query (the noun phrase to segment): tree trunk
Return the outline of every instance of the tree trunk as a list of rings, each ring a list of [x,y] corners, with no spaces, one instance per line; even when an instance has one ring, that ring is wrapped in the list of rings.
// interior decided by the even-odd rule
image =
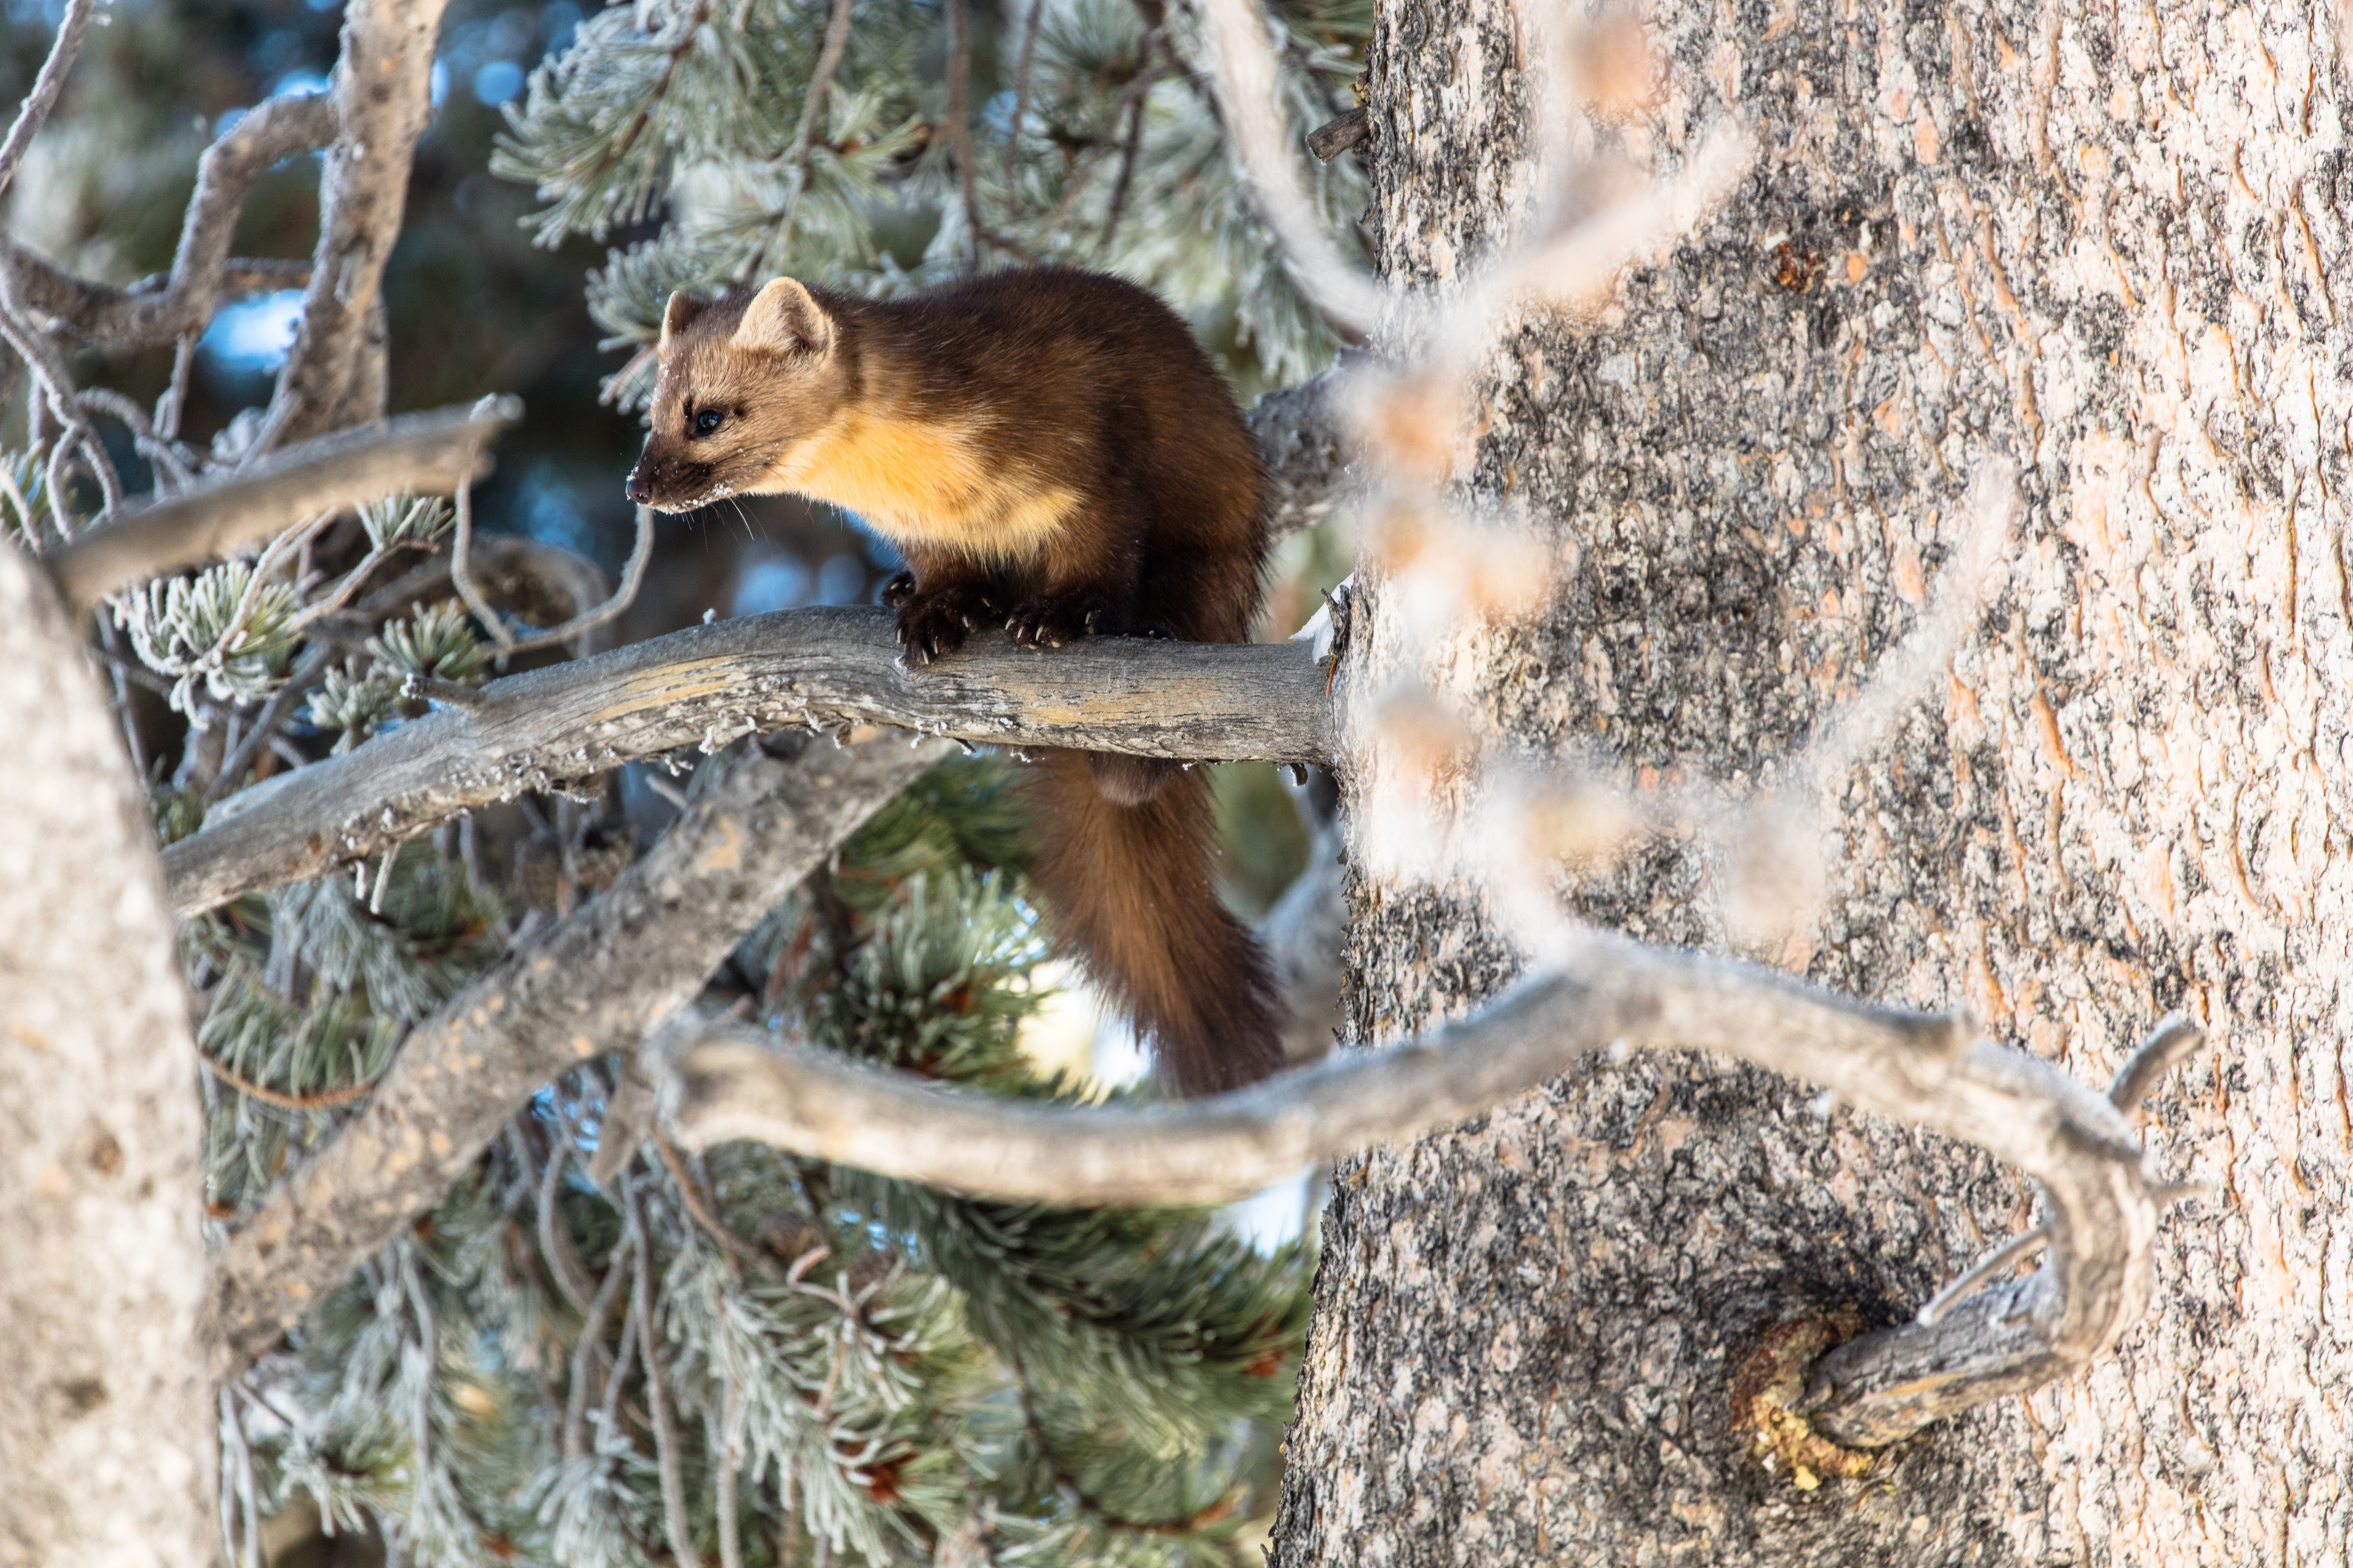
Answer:
[[[214,1409],[200,1320],[203,1293],[196,1065],[151,823],[78,636],[38,567],[0,538],[0,1568],[114,1568],[210,1563],[215,1555]]]
[[[1974,1152],[1815,1102],[1808,1087],[1700,1060],[1599,1061],[1474,1125],[1337,1173],[1274,1558],[1278,1563],[2341,1563],[2353,1529],[2353,1201],[2344,1035],[2353,955],[2353,594],[2345,541],[2352,261],[2339,36],[2326,6],[2052,8],[1964,4],[1659,8],[1664,92],[1626,142],[1667,167],[1719,116],[1749,116],[1760,159],[1739,197],[1665,265],[1630,276],[1599,324],[1539,321],[1509,332],[1490,360],[1472,498],[1528,503],[1561,552],[1563,593],[1538,624],[1459,638],[1472,707],[1524,746],[1601,748],[1631,783],[1704,777],[1746,791],[1791,783],[1790,756],[1904,630],[1959,537],[1960,497],[1980,458],[2016,459],[2025,510],[1951,679],[1890,729],[1817,806],[1831,859],[1820,919],[1775,936],[1695,842],[1659,842],[1573,890],[1590,917],[1648,940],[1732,949],[1890,1003],[1972,1007],[1991,1032],[2102,1085],[2157,1016],[2181,1006],[2213,1030],[2213,1049],[2152,1100],[2145,1134],[2174,1169],[2211,1186],[2160,1235],[2156,1308],[2091,1372],[1940,1425],[1810,1490],[1760,1464],[1733,1416],[1732,1380],[1775,1323],[1810,1311],[1891,1322],[2031,1217],[2027,1184]],[[1390,275],[1436,283],[1469,271],[1525,206],[1526,38],[1504,0],[1382,0],[1372,64],[1374,235]],[[1514,963],[1469,894],[1359,877],[1353,888],[1352,1037],[1377,1045],[1493,992]],[[1375,690],[1400,658],[1377,586],[1345,679]]]

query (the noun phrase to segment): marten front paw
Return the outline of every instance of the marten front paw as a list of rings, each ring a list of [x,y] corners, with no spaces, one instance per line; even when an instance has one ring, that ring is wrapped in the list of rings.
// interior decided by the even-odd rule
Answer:
[[[994,622],[998,612],[984,592],[968,584],[955,584],[926,592],[917,592],[910,580],[908,591],[897,603],[896,633],[907,664],[925,665],[962,647],[968,632]]]
[[[1091,595],[1036,596],[1018,604],[1006,620],[1006,629],[1018,645],[1032,648],[1059,648],[1083,637],[1117,631],[1119,621],[1112,605],[1106,601]]]
[[[885,606],[896,609],[902,607],[913,596],[916,587],[915,578],[911,571],[902,571],[887,582],[881,591],[880,603]]]

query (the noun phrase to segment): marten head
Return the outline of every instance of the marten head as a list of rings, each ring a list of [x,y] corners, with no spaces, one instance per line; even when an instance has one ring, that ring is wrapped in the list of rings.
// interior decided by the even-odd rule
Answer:
[[[668,512],[686,510],[730,496],[775,492],[791,488],[797,450],[828,422],[846,397],[846,383],[837,321],[803,284],[778,277],[753,294],[705,304],[678,291],[668,301],[658,352],[659,373],[647,445],[626,486],[630,500]]]

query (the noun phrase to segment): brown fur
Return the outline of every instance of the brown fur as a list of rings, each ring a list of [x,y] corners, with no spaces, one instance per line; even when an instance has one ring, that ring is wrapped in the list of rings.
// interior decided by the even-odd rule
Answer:
[[[632,500],[678,511],[732,495],[793,491],[839,504],[901,548],[910,569],[887,593],[908,662],[928,665],[982,626],[1003,625],[1024,646],[1047,648],[1091,633],[1136,632],[1208,641],[1244,641],[1258,605],[1265,551],[1260,455],[1222,381],[1181,320],[1148,292],[1110,277],[1044,268],[988,274],[902,300],[869,301],[776,279],[754,294],[704,306],[675,295],[666,314],[649,444],[628,483]],[[1045,756],[1030,782],[1040,849],[1035,873],[1079,957],[1154,1042],[1164,1079],[1183,1094],[1238,1087],[1281,1066],[1275,1004],[1261,950],[1219,900],[1211,874],[1207,778],[1150,759],[1059,752]]]

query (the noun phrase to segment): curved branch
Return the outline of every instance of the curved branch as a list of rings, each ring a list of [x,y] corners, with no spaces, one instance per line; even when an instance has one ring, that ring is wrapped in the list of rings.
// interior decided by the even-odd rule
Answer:
[[[1979,1039],[1967,1020],[1894,1011],[1823,991],[1779,972],[1594,934],[1556,969],[1419,1042],[1338,1058],[1245,1090],[1179,1105],[1134,1108],[1033,1106],[937,1088],[734,1026],[705,1026],[675,1047],[660,1103],[676,1138],[695,1150],[739,1137],[892,1175],[994,1196],[1068,1204],[1222,1202],[1264,1188],[1306,1163],[1379,1142],[1400,1142],[1474,1116],[1557,1075],[1584,1054],[1618,1044],[1720,1052],[1825,1086],[1852,1104],[1978,1144],[2034,1177],[2047,1193],[2052,1239],[2041,1271],[2027,1279],[1969,1300],[1936,1325],[1911,1324],[1862,1340],[1825,1358],[1809,1412],[1817,1426],[1842,1443],[1884,1445],[1944,1415],[2069,1373],[2102,1353],[2148,1304],[2153,1232],[2170,1194],[2154,1177],[2128,1123],[2106,1098],[2036,1058]]]
[[[205,325],[224,296],[306,284],[311,271],[308,261],[230,259],[228,250],[236,225],[256,182],[280,161],[326,147],[336,136],[336,116],[331,100],[322,95],[276,97],[258,105],[203,153],[171,272],[122,288],[89,281],[0,236],[0,257],[16,274],[21,304],[42,319],[44,327],[112,346],[132,347],[167,343]]]
[[[232,553],[320,512],[405,491],[446,491],[487,471],[486,447],[499,432],[522,416],[519,399],[485,398],[476,405],[400,416],[375,427],[339,434],[268,457],[238,475],[180,492],[94,527],[49,556],[47,564],[61,594],[79,610],[105,595],[174,570]]]
[[[1332,752],[1324,673],[1303,647],[1194,645],[1147,639],[1090,639],[1048,655],[1018,649],[1000,633],[976,637],[963,652],[913,673],[900,665],[889,611],[862,607],[779,612],[720,623],[490,683],[471,710],[438,711],[351,751],[245,792],[246,809],[167,848],[164,858],[175,905],[185,915],[373,856],[474,808],[531,790],[551,789],[687,745],[716,746],[752,731],[884,723],[967,742],[1114,751],[1179,759],[1322,761]]]
[[[947,747],[888,734],[844,750],[816,743],[790,761],[752,751],[716,766],[691,808],[647,855],[587,905],[491,967],[410,1034],[365,1110],[326,1147],[280,1183],[214,1260],[210,1290],[222,1342],[224,1379],[254,1363],[311,1307],[410,1219],[438,1203],[533,1093],[581,1062],[607,1050],[632,1048],[656,1018],[691,998],[728,952],[781,898],[874,812],[939,759]]]

